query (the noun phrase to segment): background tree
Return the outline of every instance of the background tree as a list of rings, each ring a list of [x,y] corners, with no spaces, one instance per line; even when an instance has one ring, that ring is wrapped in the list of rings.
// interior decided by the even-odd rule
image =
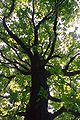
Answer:
[[[75,35],[76,27],[72,32],[68,30],[71,25],[73,26],[73,22],[77,16],[79,5],[75,0],[17,0],[1,0],[0,3],[0,61],[0,119],[5,120],[21,120],[23,115],[24,120],[64,120],[62,119],[69,120],[79,120],[80,116],[80,81],[79,83],[80,77],[80,62],[79,58],[80,54],[80,47],[79,40],[76,39]]]

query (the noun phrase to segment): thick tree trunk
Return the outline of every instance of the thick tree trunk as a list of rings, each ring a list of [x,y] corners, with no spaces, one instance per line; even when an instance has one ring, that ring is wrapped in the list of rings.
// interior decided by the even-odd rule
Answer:
[[[29,102],[30,106],[29,110],[26,110],[26,115],[25,120],[49,120],[48,115],[48,110],[47,112],[48,104],[48,91],[49,93],[48,89],[47,82],[46,84],[47,79],[45,70],[46,71],[43,67],[40,62],[40,59],[38,55],[34,55],[34,58],[32,62],[32,84],[31,93],[30,100]],[[44,95],[39,94],[41,93]]]

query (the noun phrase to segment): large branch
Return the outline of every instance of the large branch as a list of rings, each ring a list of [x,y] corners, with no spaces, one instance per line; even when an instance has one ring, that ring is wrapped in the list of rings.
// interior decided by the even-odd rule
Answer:
[[[34,46],[37,46],[38,42],[38,30],[36,26],[35,25],[35,20],[34,16],[35,12],[34,4],[34,0],[32,2],[32,10],[33,8],[32,15],[32,21],[34,28]]]
[[[11,37],[12,38],[17,42],[17,44],[21,46],[21,47],[25,52],[25,54],[26,52],[31,59],[32,57],[32,52],[31,54],[29,47],[28,49],[27,45],[26,45],[17,37],[18,36],[14,34],[9,28],[6,24],[5,20],[5,16],[4,15],[3,21],[3,25],[6,30]]]
[[[54,33],[54,35],[52,43],[51,50],[46,60],[45,59],[45,64],[50,60],[54,51],[55,45],[57,38],[57,31],[56,33],[57,29],[57,21],[58,15],[58,11],[56,10],[54,23],[53,29]]]
[[[47,47],[45,52],[43,56],[45,56],[45,55],[49,49],[50,48],[51,50],[49,55],[48,56],[47,60],[45,60],[45,65],[52,57],[52,55],[54,51],[55,45],[57,38],[57,31],[56,33],[57,29],[57,21],[58,15],[58,11],[60,7],[66,0],[62,0],[59,2],[55,2],[55,8],[52,9],[48,14],[43,17],[41,21],[40,20],[37,26],[37,30],[39,28],[41,24],[43,24],[46,20],[51,18],[52,15],[55,16],[54,25],[53,29],[54,33],[53,41],[52,44],[51,49],[50,46],[50,42],[48,46],[49,47]]]
[[[37,46],[38,42],[38,30],[41,24],[42,24],[47,20],[51,18],[51,13],[53,16],[56,12],[54,8],[46,15],[42,18],[36,26],[35,27],[34,18],[34,0],[33,1],[33,9],[32,20],[34,28],[34,46]],[[63,0],[58,4],[57,2],[56,7],[57,8],[61,6],[61,5],[64,1]],[[54,29],[55,27],[56,22],[54,25]],[[56,36],[55,32],[54,35]],[[53,47],[52,48],[53,50]]]
[[[9,28],[6,23],[6,18],[8,18],[10,16],[14,9],[14,4],[15,0],[13,0],[10,11],[8,15],[4,15],[3,20],[3,25],[6,31],[7,31],[11,38],[13,38],[17,43],[17,44],[21,46],[21,47],[25,52],[25,54],[26,52],[28,56],[32,59],[32,54],[30,50],[26,44],[22,42],[23,41],[19,39],[16,34],[13,33]]]
[[[34,46],[35,48],[38,44],[38,30],[36,25],[34,28]]]

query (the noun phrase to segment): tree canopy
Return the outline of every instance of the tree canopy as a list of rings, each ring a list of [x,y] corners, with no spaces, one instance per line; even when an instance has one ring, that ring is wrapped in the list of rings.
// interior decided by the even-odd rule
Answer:
[[[3,120],[54,120],[52,119],[59,120],[80,120],[80,43],[79,36],[76,32],[79,28],[75,24],[76,20],[78,23],[80,15],[79,9],[80,5],[79,1],[75,0],[1,0],[0,3],[0,119]]]

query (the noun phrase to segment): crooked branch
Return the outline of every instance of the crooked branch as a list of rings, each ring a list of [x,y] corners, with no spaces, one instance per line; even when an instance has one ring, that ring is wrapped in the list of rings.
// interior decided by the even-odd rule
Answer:
[[[54,7],[51,11],[40,20],[37,26],[38,29],[42,23],[43,24],[45,21],[46,20],[48,20],[49,19],[51,14],[55,15],[53,14],[55,14],[55,10]],[[56,8],[58,8],[66,1],[64,0],[63,0],[58,3],[56,3]]]
[[[74,76],[78,74],[80,74],[80,70],[70,71],[69,72],[67,71],[69,67],[70,64],[74,61],[77,56],[80,56],[80,53],[77,53],[76,55],[71,58],[67,64],[64,69],[62,69],[63,72],[65,76]]]
[[[17,65],[14,65],[17,71],[24,75],[31,75],[31,71],[29,69],[28,71],[20,69]]]
[[[12,4],[10,9],[10,13],[9,11],[8,15],[5,15],[5,18],[9,17],[12,13],[14,11],[15,1],[17,0],[12,0]]]
[[[15,60],[15,61],[13,61],[3,55],[2,51],[0,51],[2,57],[9,62],[9,64],[12,64],[21,74],[24,74],[24,75],[30,75],[31,73],[29,69],[20,63]],[[21,70],[18,66],[18,65],[21,66],[22,68],[25,68]],[[3,62],[0,62],[4,64]],[[6,63],[5,63],[6,64]]]
[[[52,9],[48,14],[43,17],[41,21],[40,20],[37,26],[38,29],[42,23],[43,24],[45,21],[45,20],[50,19],[48,17],[53,13],[54,9]],[[54,11],[54,13],[55,13],[55,12]]]
[[[5,43],[6,43],[6,45],[13,49],[13,50],[16,54],[18,58],[21,62],[25,63],[30,67],[32,66],[26,61],[22,60],[22,59],[15,48],[9,44],[7,40],[4,39],[6,38],[0,37],[1,40]]]
[[[57,31],[56,33],[57,27],[57,21],[58,15],[58,11],[56,10],[54,23],[53,29],[54,33],[53,42],[52,43],[51,50],[45,62],[45,64],[50,60],[54,51],[55,45],[57,38]]]
[[[72,110],[65,108],[63,105],[60,109],[53,113],[53,119],[60,115],[61,115],[61,114],[66,112],[75,116],[78,117],[80,116],[80,112],[76,111],[75,113],[75,110]]]
[[[50,94],[48,98],[50,98],[48,99],[54,102],[61,102],[61,99],[53,97],[52,97]]]
[[[66,72],[67,71],[69,67],[70,63],[72,63],[79,54],[80,56],[80,53],[77,54],[71,58],[65,67]]]
[[[3,21],[3,25],[6,30],[11,37],[12,38],[17,42],[17,44],[21,46],[21,47],[25,52],[25,54],[26,52],[31,59],[32,57],[32,52],[31,54],[29,47],[28,49],[27,45],[24,44],[17,36],[18,35],[13,34],[13,33],[8,27],[6,24],[5,20],[5,16],[4,15]]]
[[[65,76],[70,76],[68,77],[73,76],[74,76],[78,74],[80,74],[80,70],[70,71],[71,72],[66,72],[63,70]]]
[[[14,4],[15,0],[13,0],[9,14],[7,15],[8,16],[4,15],[3,20],[3,25],[6,31],[7,31],[11,38],[12,38],[16,41],[18,45],[20,45],[23,50],[25,51],[25,54],[26,52],[28,56],[32,59],[32,54],[30,50],[27,46],[27,45],[22,42],[17,36],[17,35],[12,32],[9,28],[6,23],[6,18],[8,18],[10,16],[14,9]]]

